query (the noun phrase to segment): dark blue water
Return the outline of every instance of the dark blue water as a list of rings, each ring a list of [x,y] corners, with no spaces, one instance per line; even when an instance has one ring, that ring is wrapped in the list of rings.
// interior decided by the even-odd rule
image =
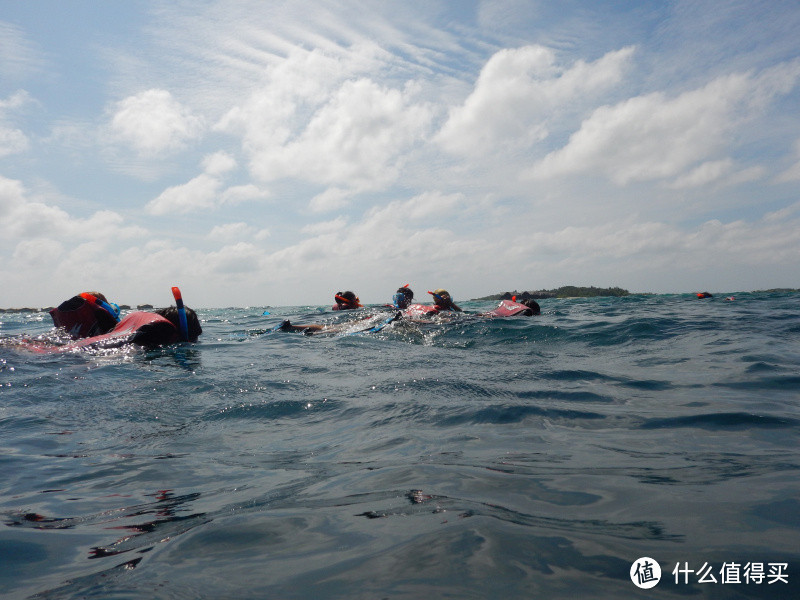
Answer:
[[[800,596],[800,295],[762,293],[700,301],[689,295],[541,301],[543,315],[492,320],[467,318],[440,325],[392,324],[376,334],[307,336],[268,330],[285,317],[300,322],[340,322],[354,315],[323,313],[314,307],[233,309],[200,311],[204,332],[199,344],[147,352],[135,349],[102,354],[36,355],[0,344],[0,596],[7,598],[563,598],[698,597],[721,598],[783,598]],[[1,314],[4,341],[51,330],[47,313]],[[656,589],[639,590],[630,579],[631,565],[642,556],[656,559],[664,572]],[[778,569],[788,582],[746,579],[747,575]],[[696,572],[675,584],[675,564]],[[718,583],[697,582],[706,564]],[[493,304],[469,302],[463,308],[476,312]],[[728,566],[729,582],[721,583],[723,565]]]

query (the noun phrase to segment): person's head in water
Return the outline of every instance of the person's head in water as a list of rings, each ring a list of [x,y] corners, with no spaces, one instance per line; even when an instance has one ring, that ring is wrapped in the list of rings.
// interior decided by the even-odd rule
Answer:
[[[358,298],[353,291],[346,291],[344,292],[337,292],[335,295],[336,307],[340,310],[345,310],[358,308],[362,306]]]
[[[412,303],[414,296],[413,291],[406,285],[398,289],[393,298],[393,304],[395,308],[401,309],[405,309]]]
[[[184,307],[188,328],[188,342],[196,342],[202,331],[196,312],[188,307]],[[169,307],[157,309],[153,311],[170,321],[174,325],[176,329],[180,330],[179,313],[176,306],[169,306]]]
[[[434,305],[441,310],[449,310],[462,311],[453,301],[448,291],[440,288],[433,291],[434,292],[429,292],[432,296],[434,301]]]
[[[112,305],[102,293],[93,291],[77,295],[61,303],[57,308],[53,308],[50,313],[55,327],[62,327],[74,338],[84,338],[107,333],[115,327],[118,321],[119,307]]]
[[[541,313],[540,305],[533,299],[527,299],[520,302],[522,304],[528,307],[530,311],[529,315],[527,310],[525,313],[527,316],[540,315]]]

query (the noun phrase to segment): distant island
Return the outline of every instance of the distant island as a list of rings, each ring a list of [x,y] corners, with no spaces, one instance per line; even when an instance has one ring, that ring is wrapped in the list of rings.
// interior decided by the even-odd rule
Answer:
[[[55,307],[34,308],[28,307],[24,307],[22,308],[0,308],[0,313],[27,313],[48,312]],[[153,304],[142,304],[137,306],[137,310],[149,310],[153,309]],[[123,304],[119,306],[120,310],[131,310],[131,305]]]
[[[618,297],[630,295],[630,291],[617,287],[607,288],[568,286],[563,286],[558,288],[550,290],[526,291],[520,292],[516,291],[497,294],[475,299],[479,301],[500,300],[509,300],[515,295],[517,300],[559,298],[590,297]]]

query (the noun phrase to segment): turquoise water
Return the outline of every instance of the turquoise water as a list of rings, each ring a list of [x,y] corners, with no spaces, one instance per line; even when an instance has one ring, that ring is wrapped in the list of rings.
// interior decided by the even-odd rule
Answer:
[[[0,541],[0,596],[11,598],[414,598],[651,598],[656,597],[783,598],[800,596],[800,295],[759,293],[703,301],[687,295],[541,301],[543,315],[489,320],[466,317],[440,326],[394,322],[378,333],[317,335],[268,331],[282,320],[335,323],[354,317],[307,307],[233,309],[200,310],[204,333],[199,344],[147,352],[132,348],[101,354],[37,355],[18,350],[9,342],[51,330],[47,313],[0,314]],[[641,557],[652,557],[662,566],[662,581],[652,590],[638,589],[630,578],[631,565]],[[788,581],[744,580],[747,573],[780,569]],[[739,565],[740,583],[721,583],[723,565]],[[493,303],[461,302],[472,313],[491,308]],[[698,583],[705,563],[718,583]],[[697,572],[674,577],[675,565]]]

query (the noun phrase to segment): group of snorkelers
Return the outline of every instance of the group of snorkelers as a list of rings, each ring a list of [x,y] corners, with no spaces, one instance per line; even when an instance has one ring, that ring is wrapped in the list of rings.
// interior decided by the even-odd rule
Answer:
[[[392,298],[392,303],[383,306],[393,311],[393,315],[375,327],[365,329],[365,331],[377,331],[385,324],[401,319],[416,323],[433,323],[435,317],[444,317],[449,314],[463,312],[461,308],[454,302],[449,292],[443,288],[427,292],[432,296],[433,304],[429,305],[414,303],[414,291],[406,284],[398,289]],[[541,310],[539,305],[534,299],[527,299],[517,303],[515,297],[510,300],[504,300],[493,310],[475,315],[482,317],[520,316],[531,316],[540,314]],[[285,320],[274,329],[284,331],[301,331],[308,335],[318,332],[331,332],[341,330],[343,325],[313,324],[292,324],[289,320]],[[364,307],[353,291],[345,291],[334,294],[335,303],[331,309],[336,311],[353,310]]]
[[[179,342],[196,342],[202,331],[196,311],[184,306],[179,288],[173,286],[172,290],[176,305],[151,311],[133,311],[121,318],[119,306],[111,302],[100,292],[83,292],[63,302],[49,311],[55,327],[63,329],[71,338],[69,342],[57,345],[33,344],[32,349],[45,352],[64,351],[89,347],[112,347],[130,343],[148,347],[168,345]],[[392,303],[383,306],[393,312],[392,317],[382,320],[382,326],[399,319],[420,323],[429,322],[438,315],[462,312],[447,290],[439,289],[429,292],[434,302],[429,305],[414,303],[414,291],[406,284],[398,289],[392,298]],[[496,309],[477,315],[486,317],[525,315],[530,316],[540,314],[540,308],[534,299],[516,302],[512,300],[502,300]],[[334,294],[335,303],[331,310],[341,311],[358,309],[363,307],[357,295],[350,290]],[[286,319],[274,330],[301,331],[307,334],[335,330],[336,326],[316,324],[294,325]]]

